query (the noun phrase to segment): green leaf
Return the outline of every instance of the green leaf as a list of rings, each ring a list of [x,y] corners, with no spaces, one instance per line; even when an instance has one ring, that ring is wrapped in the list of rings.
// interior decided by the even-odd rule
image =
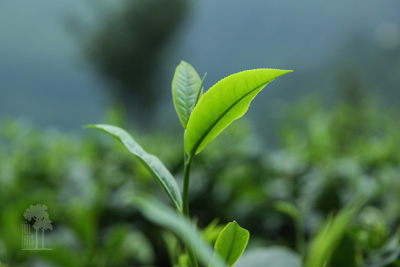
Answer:
[[[134,195],[136,196],[126,198],[128,201],[134,204],[147,219],[158,225],[170,230],[191,247],[199,260],[203,265],[207,265],[212,259],[216,267],[224,267],[221,259],[213,257],[212,247],[210,247],[196,228],[189,220],[173,211],[167,206],[163,204],[151,196],[145,195]]]
[[[249,232],[245,229],[240,227],[236,221],[227,224],[221,232],[218,237],[215,244],[215,253],[221,257],[224,261],[227,266],[233,266],[243,253],[246,247],[249,240]],[[216,266],[211,264],[210,266]]]
[[[168,170],[159,159],[155,156],[146,152],[126,131],[120,128],[115,126],[98,124],[99,125],[90,125],[86,127],[92,128],[101,130],[109,134],[117,139],[134,155],[141,161],[152,174],[167,194],[176,208],[180,212],[182,209],[182,199],[180,191],[175,179]]]
[[[328,263],[333,252],[334,252],[342,238],[349,223],[353,218],[360,210],[364,204],[366,200],[363,198],[358,198],[355,202],[348,206],[338,213],[334,219],[330,218],[321,230],[313,240],[308,253],[305,263],[304,267],[315,267],[328,266],[327,262]]]
[[[172,83],[172,88],[173,100],[176,111],[179,118],[184,128],[186,128],[190,115],[202,94],[203,90],[202,81],[196,71],[191,65],[184,61],[180,61],[182,62],[176,68]]]
[[[210,88],[199,101],[192,113],[188,122],[185,137],[185,145],[187,154],[191,155],[198,154],[224,130],[228,126],[235,120],[243,116],[246,112],[251,102],[258,93],[270,82],[276,78],[292,71],[288,70],[266,69],[257,69],[255,70],[248,70],[231,75],[223,79]]]

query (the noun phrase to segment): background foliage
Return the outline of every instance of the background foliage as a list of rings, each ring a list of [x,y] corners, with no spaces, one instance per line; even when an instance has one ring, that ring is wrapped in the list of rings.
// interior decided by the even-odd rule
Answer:
[[[383,259],[380,250],[392,239],[390,245],[386,245],[385,260],[390,256],[395,259],[399,254],[397,227],[399,222],[400,206],[399,155],[400,135],[397,113],[389,110],[378,113],[375,104],[364,102],[355,107],[343,104],[331,109],[324,108],[314,99],[307,99],[286,112],[285,121],[278,132],[279,144],[267,150],[261,149],[261,137],[254,134],[248,121],[237,122],[198,157],[193,167],[191,202],[191,213],[197,218],[199,227],[204,229],[216,216],[221,224],[236,220],[251,232],[248,254],[260,247],[283,246],[293,252],[299,249],[296,238],[297,230],[308,242],[329,215],[334,214],[361,192],[370,192],[372,198],[346,229],[344,238],[333,256],[331,266],[398,266],[394,265],[366,265]],[[73,136],[52,130],[41,130],[25,121],[9,119],[1,121],[0,144],[0,182],[0,260],[8,266],[129,266],[145,265],[170,266],[166,250],[165,231],[148,222],[134,209],[128,207],[121,200],[122,193],[142,191],[164,196],[145,168],[118,143],[90,131],[81,136]],[[45,245],[55,250],[36,252],[21,250],[20,230],[24,210],[36,202],[47,205],[54,229],[45,233]],[[140,133],[136,127],[129,127],[146,150],[159,156],[181,183],[182,147],[181,137],[168,130],[136,135]],[[291,217],[277,209],[277,202],[285,201],[299,210],[303,226],[298,230]],[[108,122],[125,127],[123,112],[114,109],[108,117]]]

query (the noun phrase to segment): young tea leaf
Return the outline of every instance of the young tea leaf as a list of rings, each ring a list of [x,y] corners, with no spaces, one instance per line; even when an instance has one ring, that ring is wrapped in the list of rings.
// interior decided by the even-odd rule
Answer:
[[[180,61],[182,62],[176,68],[172,83],[172,88],[173,100],[176,111],[179,118],[184,128],[186,128],[190,115],[202,94],[203,90],[202,81],[196,71],[191,65],[184,61]]]
[[[240,227],[236,221],[227,224],[221,232],[218,237],[215,244],[215,255],[219,255],[224,261],[226,266],[233,266],[237,260],[241,257],[247,245],[249,238],[249,232],[245,229]],[[211,267],[215,266],[212,261]]]
[[[246,112],[251,102],[258,93],[270,82],[276,78],[292,71],[288,70],[268,69],[256,69],[241,72],[228,76],[217,83],[208,90],[199,101],[192,113],[188,122],[185,137],[185,145],[187,154],[191,155],[198,154],[228,126],[235,120],[243,116]]]
[[[126,131],[118,127],[110,125],[105,125],[100,124],[96,125],[90,125],[86,127],[92,128],[101,130],[109,134],[117,139],[134,155],[141,161],[152,174],[167,194],[178,211],[182,211],[182,199],[180,191],[175,179],[168,170],[159,159],[155,156],[146,152]]]

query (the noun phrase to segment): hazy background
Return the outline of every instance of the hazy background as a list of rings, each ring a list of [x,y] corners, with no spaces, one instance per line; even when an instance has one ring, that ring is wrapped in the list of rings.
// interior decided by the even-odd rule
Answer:
[[[106,123],[126,128],[146,151],[158,156],[175,178],[181,189],[183,181],[182,129],[172,104],[171,83],[175,68],[182,59],[192,64],[202,77],[207,71],[206,90],[226,75],[252,68],[278,68],[295,70],[273,82],[254,100],[246,117],[233,124],[196,158],[191,172],[190,211],[200,230],[211,224],[217,227],[210,233],[210,247],[226,223],[236,220],[252,234],[245,254],[259,248],[262,256],[278,245],[286,253],[276,255],[279,266],[294,266],[284,262],[295,256],[298,263],[304,255],[303,245],[309,246],[324,222],[361,195],[368,194],[369,200],[348,226],[329,266],[400,266],[399,230],[400,214],[400,110],[400,0],[354,0],[350,1],[278,0],[197,0],[1,0],[0,5],[0,265],[8,267],[49,266],[85,267],[114,266],[185,266],[184,249],[174,235],[148,221],[135,209],[123,201],[123,195],[147,192],[171,205],[147,169],[120,144],[105,134],[92,130],[82,130],[83,124]],[[21,250],[21,223],[31,225],[31,238],[39,230],[39,241],[52,250],[36,252]],[[46,204],[54,230],[44,229],[39,220],[25,221],[23,214],[31,205]],[[276,206],[283,202],[296,212],[296,218]]]
[[[132,120],[142,120],[139,124],[162,125],[178,125],[171,100],[170,85],[174,69],[181,59],[187,61],[195,67],[201,76],[207,71],[206,89],[225,76],[245,69],[265,67],[272,68],[293,69],[294,73],[271,84],[255,101],[250,111],[250,117],[261,123],[256,128],[263,129],[280,117],[281,109],[296,100],[311,93],[320,96],[328,102],[344,96],[340,89],[345,83],[362,83],[361,97],[367,93],[388,104],[395,104],[399,98],[400,62],[400,2],[395,0],[323,1],[304,0],[270,1],[255,0],[187,1],[174,0],[164,4],[160,1],[93,1],[71,0],[67,1],[21,0],[21,1],[0,1],[0,117],[27,117],[42,126],[79,131],[82,125],[101,121],[109,107],[121,102],[126,106]],[[149,113],[137,112],[145,108]]]

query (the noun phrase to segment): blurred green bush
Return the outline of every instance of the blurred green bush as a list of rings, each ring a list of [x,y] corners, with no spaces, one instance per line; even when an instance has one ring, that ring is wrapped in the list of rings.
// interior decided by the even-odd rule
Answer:
[[[299,209],[304,224],[303,235],[308,237],[315,233],[329,214],[336,213],[356,195],[366,193],[372,196],[360,215],[353,221],[332,260],[331,266],[357,266],[379,259],[379,251],[394,235],[400,219],[400,152],[400,129],[396,112],[379,109],[371,103],[363,103],[355,107],[343,104],[329,110],[321,106],[318,101],[308,99],[289,110],[278,135],[280,142],[277,148],[263,149],[262,137],[254,135],[250,123],[244,120],[234,123],[227,133],[216,140],[212,149],[206,149],[195,161],[192,174],[191,213],[198,218],[199,228],[205,227],[217,216],[222,224],[236,219],[251,232],[250,247],[281,245],[296,250],[296,228],[291,218],[275,209],[277,201],[286,201]],[[9,266],[170,266],[164,237],[168,236],[164,231],[149,223],[136,211],[122,204],[120,195],[126,192],[147,191],[164,196],[145,168],[118,143],[104,136],[88,131],[79,137],[49,129],[41,130],[25,121],[9,119],[0,122],[0,262]],[[47,205],[54,229],[45,233],[45,246],[54,249],[46,251],[21,250],[21,226],[24,210],[37,203]],[[182,149],[181,136],[176,136],[172,129],[161,132],[148,133],[138,138],[146,150],[159,156],[181,183]],[[114,112],[109,122],[126,128],[123,117]],[[377,257],[366,260],[366,255],[371,253]],[[397,246],[388,251],[395,253]]]

